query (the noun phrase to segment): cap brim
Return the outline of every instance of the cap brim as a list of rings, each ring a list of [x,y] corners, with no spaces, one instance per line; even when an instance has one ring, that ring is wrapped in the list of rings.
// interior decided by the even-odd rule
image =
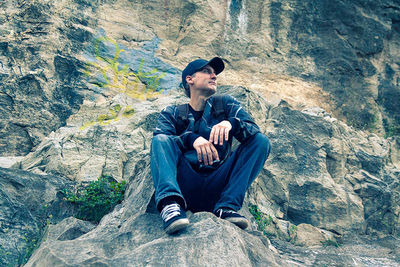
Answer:
[[[206,63],[203,67],[206,65],[207,65],[211,66],[214,70],[216,75],[217,75],[223,71],[225,66],[224,67],[224,63],[222,59],[218,57],[215,57]]]

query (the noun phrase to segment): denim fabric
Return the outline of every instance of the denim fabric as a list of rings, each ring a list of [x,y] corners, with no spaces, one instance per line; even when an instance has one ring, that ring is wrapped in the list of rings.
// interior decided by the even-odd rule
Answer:
[[[153,178],[155,189],[155,199],[158,209],[161,200],[167,197],[174,196],[181,200],[180,204],[193,212],[202,211],[208,211],[212,212],[222,207],[230,208],[236,211],[240,209],[243,203],[245,192],[260,172],[270,152],[270,143],[267,137],[261,133],[257,133],[248,139],[238,147],[226,161],[216,170],[206,173],[200,173],[195,171],[187,160],[184,158],[180,149],[172,136],[161,134],[154,136],[151,147],[151,171]]]

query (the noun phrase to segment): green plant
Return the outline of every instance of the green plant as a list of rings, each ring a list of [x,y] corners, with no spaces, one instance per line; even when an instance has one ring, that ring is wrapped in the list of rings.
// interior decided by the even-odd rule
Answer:
[[[295,233],[297,229],[296,225],[291,225],[291,227],[289,227],[289,231],[290,235],[296,234]]]
[[[249,208],[250,213],[252,214],[255,219],[257,226],[257,230],[261,231],[268,237],[269,237],[274,234],[267,231],[266,228],[272,224],[273,220],[273,218],[269,215],[267,215],[261,212],[258,207],[257,205],[251,205]]]
[[[293,245],[296,241],[297,239],[296,230],[297,232],[297,227],[296,225],[292,225],[288,228],[289,236],[287,240],[287,241],[292,243]]]
[[[126,181],[119,182],[115,182],[111,176],[100,176],[97,181],[92,181],[85,187],[79,189],[75,192],[70,192],[69,190],[65,189],[61,191],[65,196],[65,200],[75,204],[78,208],[76,218],[93,222],[98,223],[104,215],[108,213],[118,204],[122,202],[126,186]]]
[[[49,221],[47,219],[45,223],[38,228],[35,232],[29,235],[26,233],[22,239],[26,242],[26,246],[20,255],[18,262],[21,265],[27,263],[29,259],[32,255],[33,253],[40,245],[44,234],[47,230],[49,225]]]
[[[320,241],[321,243],[324,247],[333,246],[337,248],[340,247],[340,244],[334,240],[330,239],[324,241]]]

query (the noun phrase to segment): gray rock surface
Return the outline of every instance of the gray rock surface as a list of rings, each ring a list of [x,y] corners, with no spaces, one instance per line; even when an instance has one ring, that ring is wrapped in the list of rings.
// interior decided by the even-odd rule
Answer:
[[[256,266],[264,265],[273,266],[279,266],[281,262],[278,256],[269,249],[269,241],[265,238],[260,238],[240,230],[235,226],[219,219],[209,213],[198,213],[189,217],[191,224],[185,231],[173,236],[166,235],[161,227],[161,221],[158,214],[146,213],[138,216],[133,220],[129,220],[117,227],[103,226],[96,229],[97,233],[91,232],[69,241],[47,239],[33,256],[26,266],[93,266],[97,265],[112,266],[139,266],[146,265],[155,266],[159,265],[178,266],[227,266],[231,265]],[[65,225],[59,226],[64,229]],[[59,230],[55,227],[54,231]]]
[[[363,236],[354,236],[350,235],[345,237],[341,242],[339,246],[334,246],[337,244],[327,243],[328,245],[318,248],[309,249],[302,247],[293,245],[289,242],[285,242],[277,240],[272,242],[283,258],[288,262],[290,266],[377,266],[383,266],[387,267],[396,266],[400,266],[399,239],[397,238],[373,239]]]
[[[67,12],[60,14],[60,10],[50,1],[37,1],[30,3],[21,3],[17,5],[14,1],[1,1],[0,6],[1,35],[0,44],[0,118],[0,156],[22,156],[30,152],[32,148],[38,145],[44,137],[64,124],[66,119],[78,109],[83,100],[83,94],[81,90],[87,88],[81,77],[82,62],[76,59],[74,54],[85,46],[86,42],[90,41],[92,34],[82,28],[85,20],[82,8],[77,4],[70,4],[71,13]],[[81,25],[77,27],[72,25],[74,20]]]
[[[346,125],[325,115],[317,116],[294,110],[283,103],[277,107],[270,110],[270,116],[266,124],[268,134],[273,145],[273,149],[267,165],[254,186],[252,193],[255,197],[254,203],[269,202],[273,208],[278,209],[274,214],[282,214],[281,218],[288,219],[295,224],[306,223],[342,234],[347,231],[365,232],[382,231],[387,234],[398,234],[400,229],[399,218],[399,177],[398,160],[391,160],[391,144],[396,139],[388,140],[380,138],[376,135],[355,131]],[[264,188],[258,193],[257,188]]]
[[[67,217],[72,215],[72,207],[62,200],[62,196],[58,192],[62,189],[66,188],[72,185],[71,181],[61,177],[49,176],[41,176],[20,170],[16,170],[0,168],[0,266],[18,266],[29,259],[30,254],[38,247],[48,224],[50,223],[56,223]]]
[[[22,160],[24,158],[21,156],[19,157],[0,157],[0,167],[5,168],[9,168],[15,164],[16,163]]]
[[[57,225],[51,227],[45,241],[25,266],[94,266],[98,265],[111,266],[171,265],[178,266],[218,266],[236,265],[253,266],[265,264],[278,267],[280,260],[269,248],[269,240],[265,237],[255,237],[241,230],[235,226],[208,213],[199,213],[188,216],[192,223],[185,231],[174,236],[169,236],[163,231],[161,218],[155,210],[155,205],[151,198],[154,191],[151,177],[149,173],[149,163],[148,159],[138,163],[137,174],[127,190],[125,201],[116,207],[112,213],[104,217],[97,227],[87,233],[88,228],[77,219],[69,218]],[[65,236],[68,232],[81,233],[80,236],[72,234]]]

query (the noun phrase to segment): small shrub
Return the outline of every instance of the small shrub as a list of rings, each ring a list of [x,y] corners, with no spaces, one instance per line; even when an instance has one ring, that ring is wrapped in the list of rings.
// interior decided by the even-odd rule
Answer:
[[[96,223],[100,221],[102,217],[108,213],[118,204],[122,202],[126,186],[126,182],[124,181],[120,183],[116,182],[109,176],[100,176],[97,181],[90,182],[87,186],[80,189],[75,193],[73,193],[66,189],[61,191],[65,196],[65,200],[77,205],[78,209],[77,213],[75,217],[79,219],[90,221]]]
[[[37,227],[36,232],[29,234],[29,236],[26,232],[24,236],[22,239],[26,242],[26,246],[25,248],[21,248],[22,250],[20,253],[18,260],[18,266],[22,266],[22,265],[27,263],[30,258],[35,250],[39,247],[42,241],[43,236],[47,230],[50,223],[48,219],[46,222],[38,228]]]
[[[268,237],[270,237],[272,234],[265,229],[272,223],[273,219],[270,215],[267,215],[261,212],[256,204],[249,207],[249,208],[250,213],[252,214],[256,221],[257,226],[257,230],[261,231],[262,232]]]
[[[297,239],[297,226],[295,225],[291,225],[288,229],[289,236],[287,240],[287,241],[293,243],[291,244],[295,244],[295,243]]]
[[[294,225],[291,225],[291,227],[289,227],[289,233],[290,235],[294,235],[296,233],[297,229],[298,228]]]

